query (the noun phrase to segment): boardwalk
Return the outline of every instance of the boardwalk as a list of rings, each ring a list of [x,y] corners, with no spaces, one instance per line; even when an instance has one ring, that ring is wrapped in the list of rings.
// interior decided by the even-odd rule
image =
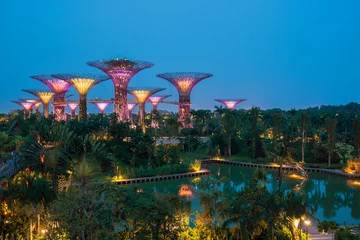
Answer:
[[[202,170],[195,172],[191,172],[179,174],[165,175],[149,177],[137,178],[128,179],[116,180],[111,181],[118,184],[122,184],[141,183],[146,182],[161,181],[165,180],[178,179],[190,177],[194,177],[199,176],[208,175],[211,173],[210,170]]]

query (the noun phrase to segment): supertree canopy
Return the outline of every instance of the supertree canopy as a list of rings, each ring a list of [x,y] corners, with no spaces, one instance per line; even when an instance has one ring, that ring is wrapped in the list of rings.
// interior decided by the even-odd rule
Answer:
[[[19,99],[23,102],[25,102],[34,103],[33,107],[34,105],[36,112],[36,114],[39,114],[39,107],[42,103],[40,100],[36,99]]]
[[[114,86],[115,93],[114,98],[114,111],[118,116],[120,121],[127,121],[129,117],[127,105],[127,88],[130,81],[133,76],[140,71],[144,69],[152,67],[153,65],[152,63],[141,61],[132,61],[125,59],[114,58],[116,59],[103,60],[99,60],[87,62],[88,65],[99,69],[109,75],[113,82]]]
[[[215,99],[215,101],[219,102],[225,105],[227,109],[231,110],[236,107],[236,105],[242,102],[246,101],[246,99]]]
[[[191,92],[195,85],[204,79],[214,76],[211,74],[206,73],[188,72],[175,72],[173,73],[168,73],[158,74],[157,77],[163,78],[171,83],[175,86],[179,93],[179,110],[178,112],[179,116],[179,120],[183,125],[185,127],[191,127],[191,124],[184,121],[191,118],[190,109],[191,105],[190,96]]]
[[[29,117],[30,113],[30,111],[34,105],[34,102],[23,101],[19,100],[21,101],[11,101],[23,107],[25,113],[25,117]]]
[[[67,106],[71,109],[71,119],[75,119],[76,117],[76,110],[79,105],[79,103],[77,102],[67,102]]]
[[[31,94],[32,94],[40,99],[43,105],[43,115],[47,118],[49,115],[49,108],[48,106],[51,100],[54,96],[54,93],[50,91],[44,90],[33,90],[23,89],[23,91],[27,92]]]
[[[105,111],[106,107],[113,103],[113,100],[89,100],[88,102],[92,103],[93,104],[99,108],[101,114],[104,114],[104,109]]]
[[[150,96],[148,99],[149,103],[150,101],[152,105],[154,110],[158,109],[157,108],[157,105],[165,99],[171,96],[172,95],[158,95],[156,96]]]
[[[50,75],[38,75],[36,76],[31,76],[31,78],[41,81],[43,83],[48,86],[51,91],[54,92],[54,102],[64,102],[65,98],[65,94],[71,86],[71,84],[61,79],[53,77]],[[57,120],[66,120],[65,105],[63,104],[59,104],[55,105],[54,103],[54,112],[56,117],[54,118]]]
[[[95,85],[99,83],[109,79],[109,77],[104,75],[92,74],[54,74],[53,77],[61,79],[66,81],[76,88],[80,96],[80,101],[79,120],[86,120],[87,118],[87,99],[86,101],[88,91]]]
[[[145,103],[151,95],[155,94],[156,93],[165,89],[165,88],[130,88],[129,87],[128,92],[136,98],[139,104],[139,124],[143,129],[145,132],[145,126],[144,122],[145,116]]]

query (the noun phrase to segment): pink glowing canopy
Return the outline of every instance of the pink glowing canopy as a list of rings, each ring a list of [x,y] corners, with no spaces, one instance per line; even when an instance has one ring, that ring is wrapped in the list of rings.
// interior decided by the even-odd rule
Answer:
[[[35,103],[34,102],[20,101],[11,101],[13,102],[19,105],[20,105],[27,111],[31,110],[31,109],[34,105]]]
[[[104,111],[106,108],[107,107],[114,102],[111,100],[109,101],[105,100],[107,101],[93,100],[89,100],[88,102],[92,103],[93,104],[99,108],[100,112],[104,112]]]
[[[73,102],[68,102],[67,105],[70,109],[74,111],[75,109],[76,111],[76,109],[79,105],[79,103]]]
[[[171,96],[172,95],[158,95],[156,96],[151,96],[148,98],[149,102],[152,102],[150,103],[154,106],[156,106],[165,99]]]
[[[88,65],[99,69],[108,74],[111,78],[115,84],[123,84],[127,86],[129,80],[138,72],[146,68],[149,68],[153,66],[153,64],[149,62],[141,61],[135,61],[127,60],[126,58],[122,59],[116,58],[115,59],[99,60],[91,61],[87,62]]]
[[[65,93],[71,86],[71,84],[61,79],[53,77],[54,76],[48,75],[38,75],[36,76],[31,76],[31,78],[38,80],[42,82],[48,86],[52,92],[57,93]]]
[[[215,99],[215,101],[217,101],[223,104],[230,110],[231,110],[238,104],[244,101],[246,101],[246,99]]]
[[[128,110],[130,111],[134,110],[132,109],[138,105],[138,103],[129,103],[127,104],[128,106]]]

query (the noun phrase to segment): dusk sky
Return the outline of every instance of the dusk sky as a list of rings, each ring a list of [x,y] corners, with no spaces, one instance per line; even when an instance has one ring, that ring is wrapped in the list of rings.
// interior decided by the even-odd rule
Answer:
[[[126,57],[131,60],[142,60],[154,63],[154,67],[140,72],[131,81],[129,86],[147,86],[168,88],[162,93],[172,94],[171,100],[178,100],[177,92],[170,83],[154,76],[159,73],[181,71],[195,71],[212,73],[214,76],[199,83],[192,92],[192,107],[196,109],[205,108],[210,109],[219,104],[213,101],[214,98],[248,98],[238,108],[247,108],[258,106],[264,109],[280,107],[285,109],[300,108],[332,104],[343,104],[360,101],[360,0],[335,1],[331,0],[229,0],[220,1],[208,0],[126,0],[63,0],[59,1],[43,0],[1,0],[0,5],[1,30],[0,43],[0,72],[1,78],[0,113],[19,106],[10,102],[19,98],[35,98],[27,93],[21,91],[22,88],[35,89],[48,89],[45,85],[28,77],[43,74],[84,72],[103,73],[86,65],[87,61],[101,59]],[[94,87],[89,93],[88,98],[99,97],[107,100],[114,96],[112,81],[108,81]],[[177,110],[175,106],[160,105],[159,109]],[[73,87],[70,92],[74,93],[73,99],[79,99]],[[94,106],[89,106],[90,111],[95,111]],[[106,111],[113,110],[111,105]]]

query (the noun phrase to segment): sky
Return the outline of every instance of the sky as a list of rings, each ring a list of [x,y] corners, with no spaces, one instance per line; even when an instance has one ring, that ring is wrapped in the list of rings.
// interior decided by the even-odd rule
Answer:
[[[63,0],[59,1],[39,0],[2,0],[0,4],[0,72],[1,79],[0,96],[0,112],[6,112],[18,106],[10,101],[20,98],[34,98],[20,89],[48,89],[43,83],[28,77],[32,75],[81,72],[102,73],[100,70],[87,66],[86,62],[91,60],[126,57],[131,60],[142,60],[154,63],[154,67],[142,71],[133,77],[128,86],[135,87],[165,87],[164,94],[172,94],[171,100],[175,101],[179,98],[176,89],[168,82],[155,76],[159,73],[189,71],[212,73],[213,77],[203,80],[193,90],[191,97],[193,109],[213,109],[217,104],[213,98],[247,98],[237,107],[246,109],[257,106],[263,109],[278,108],[303,108],[324,105],[337,105],[360,101],[360,13],[360,1],[356,0],[337,1],[331,0],[225,0],[221,1],[207,0],[127,0]],[[90,90],[88,98],[110,99],[114,95],[112,81],[107,81],[96,86]],[[176,111],[176,106],[162,104],[158,108]],[[73,100],[79,97],[72,88]],[[89,106],[90,111],[97,111],[93,106]]]

